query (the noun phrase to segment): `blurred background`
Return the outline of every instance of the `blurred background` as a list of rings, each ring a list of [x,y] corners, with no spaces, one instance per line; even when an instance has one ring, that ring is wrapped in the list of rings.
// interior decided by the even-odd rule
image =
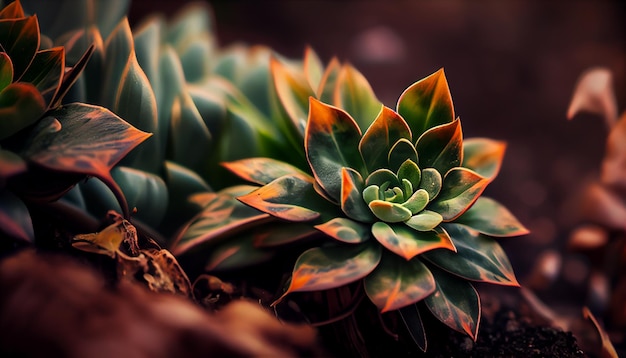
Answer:
[[[499,177],[484,192],[506,205],[533,233],[525,237],[501,241],[521,279],[529,274],[538,256],[548,248],[562,251],[572,226],[576,223],[576,199],[585,183],[598,177],[607,131],[603,121],[593,116],[580,116],[572,121],[566,121],[566,111],[579,75],[590,67],[603,66],[613,71],[620,112],[626,105],[626,6],[624,2],[603,0],[578,0],[524,1],[520,0],[364,1],[247,1],[208,1],[214,9],[217,37],[222,48],[236,42],[267,45],[286,57],[301,58],[306,45],[311,45],[326,64],[333,56],[351,63],[366,76],[381,101],[393,108],[400,94],[409,85],[443,67],[449,83],[457,115],[461,117],[466,138],[483,136],[508,142],[508,148]],[[157,11],[172,15],[188,1],[182,0],[134,0],[130,10],[130,24],[137,24],[145,15]],[[569,253],[562,258],[563,271],[571,277],[565,277],[573,289],[585,281],[588,274],[584,257]]]

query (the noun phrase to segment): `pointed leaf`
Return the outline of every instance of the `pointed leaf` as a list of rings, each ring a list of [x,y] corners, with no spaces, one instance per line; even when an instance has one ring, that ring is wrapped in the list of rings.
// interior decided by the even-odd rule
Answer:
[[[419,154],[419,166],[422,168],[435,168],[443,177],[452,168],[460,166],[463,160],[463,144],[462,131],[459,118],[455,121],[432,128],[427,131],[417,140],[416,149]]]
[[[415,162],[409,159],[408,159],[398,168],[397,175],[398,179],[403,180],[407,180],[410,182],[412,191],[416,191],[421,181],[421,172],[419,168]]]
[[[50,105],[60,86],[65,68],[65,51],[63,47],[56,47],[51,49],[37,52],[31,63],[22,76],[21,81],[31,83],[36,86],[39,91],[44,98],[46,105]]]
[[[361,156],[358,150],[358,144],[361,137],[361,133],[356,123],[346,112],[335,107],[329,106],[311,97],[309,115],[305,136],[306,155],[315,177],[321,186],[334,200],[339,201],[341,197],[341,185],[342,181],[341,168],[346,167],[351,168],[361,173],[365,171]]]
[[[7,54],[3,52],[0,52],[0,92],[5,88],[12,83],[13,75],[13,66],[11,60]]]
[[[80,75],[96,50],[96,44],[92,44],[83,54],[77,62],[68,70],[64,73],[61,84],[51,102],[48,108],[55,108],[61,105],[62,100],[78,79]],[[101,45],[101,38],[99,38],[100,42],[97,43]],[[99,50],[103,49],[100,46]]]
[[[310,87],[313,89],[317,89],[321,82],[324,70],[323,65],[320,59],[314,50],[308,45],[305,49],[303,64],[303,69]]]
[[[316,89],[316,98],[320,99],[323,103],[332,103],[337,80],[339,73],[341,69],[341,65],[339,61],[336,57],[333,57],[326,68],[323,75],[318,87]]]
[[[13,82],[17,82],[28,67],[39,48],[40,42],[40,33],[37,16],[30,16],[25,18],[15,19],[0,20],[0,45],[4,51],[8,54],[12,61],[14,74],[13,76],[14,80]]]
[[[447,249],[442,251],[455,250],[454,246],[447,234],[444,230],[419,232],[405,226],[396,224],[391,225],[381,222],[376,222],[372,227],[372,233],[377,240],[385,247],[391,251],[407,260],[409,260],[428,251],[440,248]]]
[[[414,304],[399,309],[399,313],[402,320],[408,330],[410,335],[413,340],[424,353],[427,349],[427,341],[423,323],[420,314],[419,310],[416,304]]]
[[[428,231],[433,229],[439,225],[443,220],[440,214],[432,211],[427,210],[423,210],[423,211],[413,216],[405,222],[406,225],[416,230],[421,231]]]
[[[528,234],[529,232],[505,206],[490,198],[484,197],[480,197],[467,211],[455,220],[455,223],[463,224],[486,235],[501,237],[515,236]]]
[[[25,15],[22,7],[20,1],[15,1],[5,6],[0,12],[0,19],[15,19],[24,17]]]
[[[193,170],[200,173],[205,173],[208,163],[208,158],[204,155],[198,155],[198,153],[208,153],[211,149],[211,135],[192,100],[188,93],[184,93],[174,99],[172,107],[169,154],[172,160]],[[189,143],[195,143],[191,147]]]
[[[134,216],[142,222],[153,227],[158,227],[164,217],[168,204],[168,191],[165,182],[159,176],[132,168],[120,166],[118,166],[112,170],[112,177],[118,184],[122,190],[130,208],[138,209]]]
[[[388,169],[383,168],[375,171],[368,176],[365,183],[366,186],[375,185],[381,187],[386,184],[389,187],[400,187],[401,183],[398,178],[393,172]]]
[[[489,179],[483,177],[467,168],[458,167],[450,170],[444,178],[441,191],[437,198],[429,204],[428,209],[437,212],[442,215],[445,221],[451,221],[455,219],[465,212],[475,201],[482,193],[489,183]]]
[[[500,169],[506,147],[506,143],[485,138],[471,138],[463,142],[463,161],[462,166],[473,170],[484,177],[488,178],[492,180],[496,177]]]
[[[295,223],[282,223],[278,225],[272,223],[268,223],[260,228],[255,228],[252,233],[254,238],[254,246],[260,248],[270,248],[289,244],[306,239],[319,234],[319,232],[314,228],[307,224]]]
[[[359,243],[364,242],[370,239],[370,226],[345,218],[337,217],[339,218],[334,218],[327,222],[319,225],[316,225],[315,228],[334,239],[342,242],[351,243]]]
[[[440,173],[436,169],[432,168],[426,168],[421,171],[422,176],[419,188],[426,190],[429,196],[429,201],[432,201],[439,194],[442,187],[442,177]]]
[[[274,86],[280,102],[287,113],[293,124],[298,130],[301,135],[304,135],[308,116],[309,104],[309,97],[316,96],[314,92],[303,73],[291,70],[287,65],[274,58],[270,59],[270,68]]]
[[[318,196],[313,187],[313,182],[296,176],[283,176],[256,190],[248,194],[237,198],[242,202],[259,210],[274,216],[285,220],[298,222],[305,221],[311,221],[321,216],[318,210],[323,209],[327,202]]]
[[[413,163],[418,163],[418,154],[413,144],[407,139],[404,138],[397,141],[392,147],[388,154],[387,161],[388,159],[388,168],[393,171],[397,171],[403,163],[410,159]]]
[[[19,198],[7,190],[0,189],[0,231],[5,235],[27,243],[34,243],[34,232],[31,217],[27,207]]]
[[[381,200],[374,200],[368,203],[369,207],[376,217],[385,222],[395,223],[404,221],[409,219],[412,214],[411,210],[407,208],[400,204],[395,203]]]
[[[363,222],[373,222],[375,218],[368,206],[365,202],[362,195],[364,185],[363,180],[359,173],[350,168],[342,168],[342,188],[341,207],[343,211],[349,218]]]
[[[43,114],[45,110],[45,103],[43,98],[35,86],[29,83],[16,82],[9,85],[0,92],[0,140],[5,139],[36,122]]]
[[[350,65],[344,65],[338,75],[335,91],[333,104],[338,107],[343,109],[353,117],[360,127],[361,131],[365,131],[375,119],[379,113],[381,108],[381,103],[376,97],[369,83],[366,79],[360,72]]]
[[[402,206],[410,210],[412,215],[415,215],[422,211],[427,205],[429,201],[428,193],[423,189],[419,189],[412,194],[412,196],[403,203],[402,202]]]
[[[481,314],[480,300],[477,290],[468,282],[460,279],[439,270],[431,269],[437,285],[435,292],[429,296],[424,301],[428,308],[435,317],[449,327],[459,332],[464,333],[476,341]]]
[[[370,274],[380,262],[382,251],[379,245],[372,243],[363,243],[355,245],[342,245],[318,247],[307,250],[297,260],[293,270],[291,282],[287,290],[279,300],[289,293],[300,291],[319,291],[339,287],[356,281]]]
[[[453,121],[455,117],[450,93],[445,75],[442,69],[429,76],[415,83],[405,90],[398,100],[397,111],[406,121],[411,129],[413,138],[419,138],[424,132],[433,127]]]
[[[407,124],[398,114],[386,106],[383,106],[377,117],[364,134],[359,144],[359,150],[364,160],[368,170],[371,172],[381,168],[385,168],[389,165],[387,155],[393,146],[398,140],[403,139],[411,140],[411,134]]]
[[[456,254],[447,250],[436,250],[424,253],[424,257],[446,271],[469,280],[477,281],[509,286],[519,286],[508,258],[502,248],[494,239],[473,231],[462,225],[456,224],[446,224],[445,227],[457,250]]]
[[[426,266],[418,259],[407,261],[396,256],[387,254],[382,257],[381,261],[374,271],[364,279],[364,285],[365,291],[370,300],[376,305],[381,312],[385,312],[400,309],[423,299],[432,293],[435,289],[435,281],[433,276]]]
[[[269,158],[248,158],[230,162],[221,163],[221,165],[227,168],[227,169],[243,179],[257,184],[264,185],[284,175],[299,176],[307,179],[307,176],[311,182],[313,179],[309,175],[292,165],[281,161]]]

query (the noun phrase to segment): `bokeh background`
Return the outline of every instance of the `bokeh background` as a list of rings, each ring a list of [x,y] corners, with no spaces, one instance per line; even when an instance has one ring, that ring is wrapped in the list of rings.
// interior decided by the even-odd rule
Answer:
[[[214,10],[217,37],[221,46],[225,47],[237,42],[265,45],[288,57],[300,58],[306,45],[312,46],[326,64],[334,56],[351,63],[368,78],[379,99],[393,108],[398,97],[407,86],[443,67],[451,89],[456,112],[462,119],[465,137],[484,136],[508,142],[507,154],[499,176],[484,193],[506,205],[533,233],[525,237],[503,240],[503,244],[519,277],[527,277],[539,256],[548,249],[564,252],[567,238],[576,220],[576,199],[586,182],[598,176],[607,133],[603,120],[590,116],[580,116],[571,121],[566,120],[566,111],[579,75],[588,68],[602,66],[612,70],[620,111],[626,106],[626,2],[602,0],[572,0],[524,1],[520,0],[362,1],[277,1],[208,1]],[[583,256],[565,252],[562,257],[562,272],[575,295],[584,300],[583,284],[589,272]],[[130,10],[131,25],[139,22],[144,15],[157,11],[173,14],[188,1],[180,0],[134,0]]]

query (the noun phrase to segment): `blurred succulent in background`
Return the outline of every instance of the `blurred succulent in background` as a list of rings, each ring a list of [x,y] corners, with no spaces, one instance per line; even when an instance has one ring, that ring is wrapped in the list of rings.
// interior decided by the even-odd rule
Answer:
[[[613,74],[606,68],[591,68],[581,75],[571,100],[567,115],[569,120],[585,113],[603,118],[609,132],[607,139],[605,156],[603,160],[599,179],[589,184],[583,191],[578,214],[580,218],[579,224],[571,234],[568,246],[570,250],[583,253],[588,257],[591,267],[588,304],[592,310],[606,318],[607,326],[610,330],[623,331],[626,327],[626,253],[626,172],[623,167],[626,160],[626,111],[619,115],[618,104],[612,82]]]
[[[128,217],[129,212],[125,197],[109,172],[125,155],[151,135],[135,128],[105,108],[81,103],[60,104],[62,100],[83,69],[93,51],[92,47],[86,48],[71,67],[66,65],[66,51],[64,47],[50,47],[50,41],[41,37],[37,16],[26,16],[20,2],[16,1],[6,6],[0,13],[0,112],[2,116],[0,123],[0,194],[2,198],[0,210],[1,231],[5,235],[26,242],[34,242],[33,224],[29,212],[33,206],[46,205],[64,195],[78,182],[88,177],[96,177],[110,189],[122,212]]]
[[[232,172],[261,187],[249,193],[251,187],[234,187],[228,193],[261,213],[246,212],[215,194],[205,197],[205,209],[197,221],[192,223],[173,250],[180,252],[196,244],[193,240],[215,239],[237,229],[237,239],[227,240],[210,257],[206,269],[225,269],[258,262],[271,256],[274,246],[316,238],[315,245],[298,257],[285,293],[320,291],[362,284],[363,290],[355,289],[354,296],[363,291],[382,312],[398,310],[418,345],[425,350],[426,342],[417,302],[422,301],[439,320],[475,339],[480,317],[479,297],[470,280],[516,286],[517,282],[505,253],[494,238],[521,235],[528,232],[508,210],[494,200],[480,196],[487,185],[497,175],[505,148],[504,143],[482,138],[463,141],[460,120],[455,118],[447,82],[442,70],[410,86],[398,100],[397,112],[378,103],[369,86],[350,66],[338,72],[332,106],[313,97],[325,98],[325,90],[309,93],[299,80],[288,77],[275,61],[273,72],[277,93],[295,128],[302,136],[308,168],[302,168],[271,158],[249,158],[223,164]],[[305,111],[302,101],[310,96],[309,108]]]

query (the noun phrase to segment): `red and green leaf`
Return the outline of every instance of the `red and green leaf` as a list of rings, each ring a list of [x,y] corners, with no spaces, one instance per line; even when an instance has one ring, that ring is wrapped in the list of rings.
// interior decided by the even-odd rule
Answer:
[[[0,92],[0,140],[7,138],[21,130],[31,125],[41,118],[46,109],[45,101],[35,86],[29,83],[16,82],[9,85]]]
[[[390,202],[382,200],[374,200],[370,202],[369,201],[368,205],[373,214],[379,219],[385,222],[394,223],[401,222],[407,220],[411,217],[412,213],[410,209],[405,207],[401,204]]]
[[[451,96],[443,69],[415,83],[405,90],[398,100],[397,111],[406,121],[411,129],[413,138],[419,138],[424,132],[433,127],[453,121],[455,117]]]
[[[0,19],[10,19],[23,18],[25,15],[22,7],[20,1],[14,1],[3,8],[0,12]]]
[[[312,89],[317,89],[321,83],[324,72],[324,68],[322,63],[319,57],[313,49],[309,45],[305,49],[303,64],[303,70],[305,74],[307,81]]]
[[[65,51],[63,47],[56,47],[54,48],[37,52],[31,63],[22,76],[20,81],[31,83],[36,87],[44,98],[46,105],[51,104],[54,97],[60,87],[65,69]]]
[[[428,231],[433,229],[437,227],[441,223],[443,219],[440,214],[428,210],[424,210],[419,213],[413,216],[405,222],[405,224],[415,230],[422,231]]]
[[[358,149],[361,133],[355,121],[344,111],[338,108],[327,105],[311,97],[309,116],[305,136],[305,146],[307,159],[315,177],[321,186],[334,200],[339,201],[341,197],[342,176],[341,172],[343,167],[352,168],[361,173],[365,172],[363,162]]]
[[[387,168],[388,164],[388,160],[387,156],[392,147],[398,140],[403,139],[411,140],[411,133],[409,128],[405,121],[395,112],[384,105],[377,117],[364,134],[359,143],[359,150],[364,160],[368,170],[371,172],[381,168]]]
[[[299,71],[295,71],[291,69],[285,64],[274,58],[270,59],[270,69],[275,89],[282,106],[289,116],[295,128],[297,128],[300,134],[304,136],[309,107],[309,97],[316,95],[307,79],[306,74]]]
[[[379,243],[391,251],[409,261],[416,256],[432,250],[441,248],[446,250],[439,250],[437,251],[455,252],[455,247],[447,233],[443,230],[435,230],[420,232],[400,224],[392,225],[381,222],[376,222],[372,227],[372,233]]]
[[[408,139],[402,138],[394,143],[389,151],[387,156],[388,164],[387,168],[395,172],[400,168],[402,164],[408,160],[418,163],[418,153],[414,145]]]
[[[254,246],[260,248],[270,248],[294,243],[320,234],[312,225],[297,223],[283,223],[280,225],[269,223],[253,230],[252,234],[254,238]]]
[[[319,85],[316,89],[316,98],[320,99],[323,103],[332,103],[337,80],[339,73],[341,69],[341,65],[339,61],[335,56],[330,61],[325,70],[320,81]]]
[[[335,90],[333,104],[338,107],[343,109],[355,119],[362,131],[366,130],[380,113],[382,104],[376,97],[367,79],[357,70],[349,64],[342,67],[338,76]]]
[[[508,286],[519,286],[508,258],[500,245],[492,238],[473,231],[462,225],[456,224],[445,224],[445,228],[458,252],[455,253],[447,250],[436,250],[425,253],[423,257],[446,271],[465,279]]]
[[[316,225],[315,228],[332,238],[339,241],[347,243],[361,243],[370,239],[371,235],[370,230],[370,226],[347,218],[338,217],[319,225]]]
[[[437,212],[442,215],[444,221],[451,221],[455,219],[465,212],[479,197],[489,183],[489,179],[483,177],[469,169],[461,167],[457,167],[450,170],[444,178],[441,190],[437,198],[430,203],[427,209]]]
[[[362,193],[364,185],[363,180],[360,174],[351,168],[342,168],[342,185],[341,208],[348,217],[355,220],[363,222],[371,222],[375,220],[370,209],[363,199]]]
[[[38,21],[36,15],[18,19],[6,19],[0,20],[0,44],[4,51],[8,54],[12,61],[13,65],[13,82],[19,81],[22,75],[27,69],[36,53],[39,48],[40,42],[40,33]]]
[[[515,236],[528,234],[529,232],[505,206],[490,198],[484,197],[480,197],[468,210],[453,222],[465,225],[477,231],[490,236],[503,237]]]
[[[267,184],[276,179],[285,175],[298,176],[305,178],[311,178],[306,180],[314,180],[307,174],[293,165],[277,160],[270,158],[248,158],[231,162],[227,162],[220,164],[241,178],[250,182],[262,185]]]
[[[426,266],[418,259],[407,261],[394,255],[386,254],[382,258],[375,270],[364,279],[364,285],[365,291],[370,300],[376,305],[381,312],[385,312],[400,309],[423,299],[432,293],[435,289],[435,281],[433,275]]]
[[[428,296],[424,301],[427,307],[436,318],[449,327],[459,332],[464,333],[476,341],[481,314],[480,299],[478,293],[471,283],[460,279],[439,270],[431,269],[433,275],[437,286],[435,292]]]
[[[0,91],[7,87],[8,85],[12,83],[13,77],[13,66],[10,58],[5,52],[0,52]]]
[[[505,142],[493,140],[485,138],[472,138],[464,141],[463,144],[463,161],[462,166],[471,169],[484,177],[488,178],[492,181],[497,175],[500,169],[506,148],[506,144]]]
[[[455,121],[431,128],[422,134],[417,141],[416,145],[416,149],[419,155],[419,163],[420,168],[435,168],[443,177],[452,168],[460,166],[463,161],[463,142],[461,125],[459,118]]]

